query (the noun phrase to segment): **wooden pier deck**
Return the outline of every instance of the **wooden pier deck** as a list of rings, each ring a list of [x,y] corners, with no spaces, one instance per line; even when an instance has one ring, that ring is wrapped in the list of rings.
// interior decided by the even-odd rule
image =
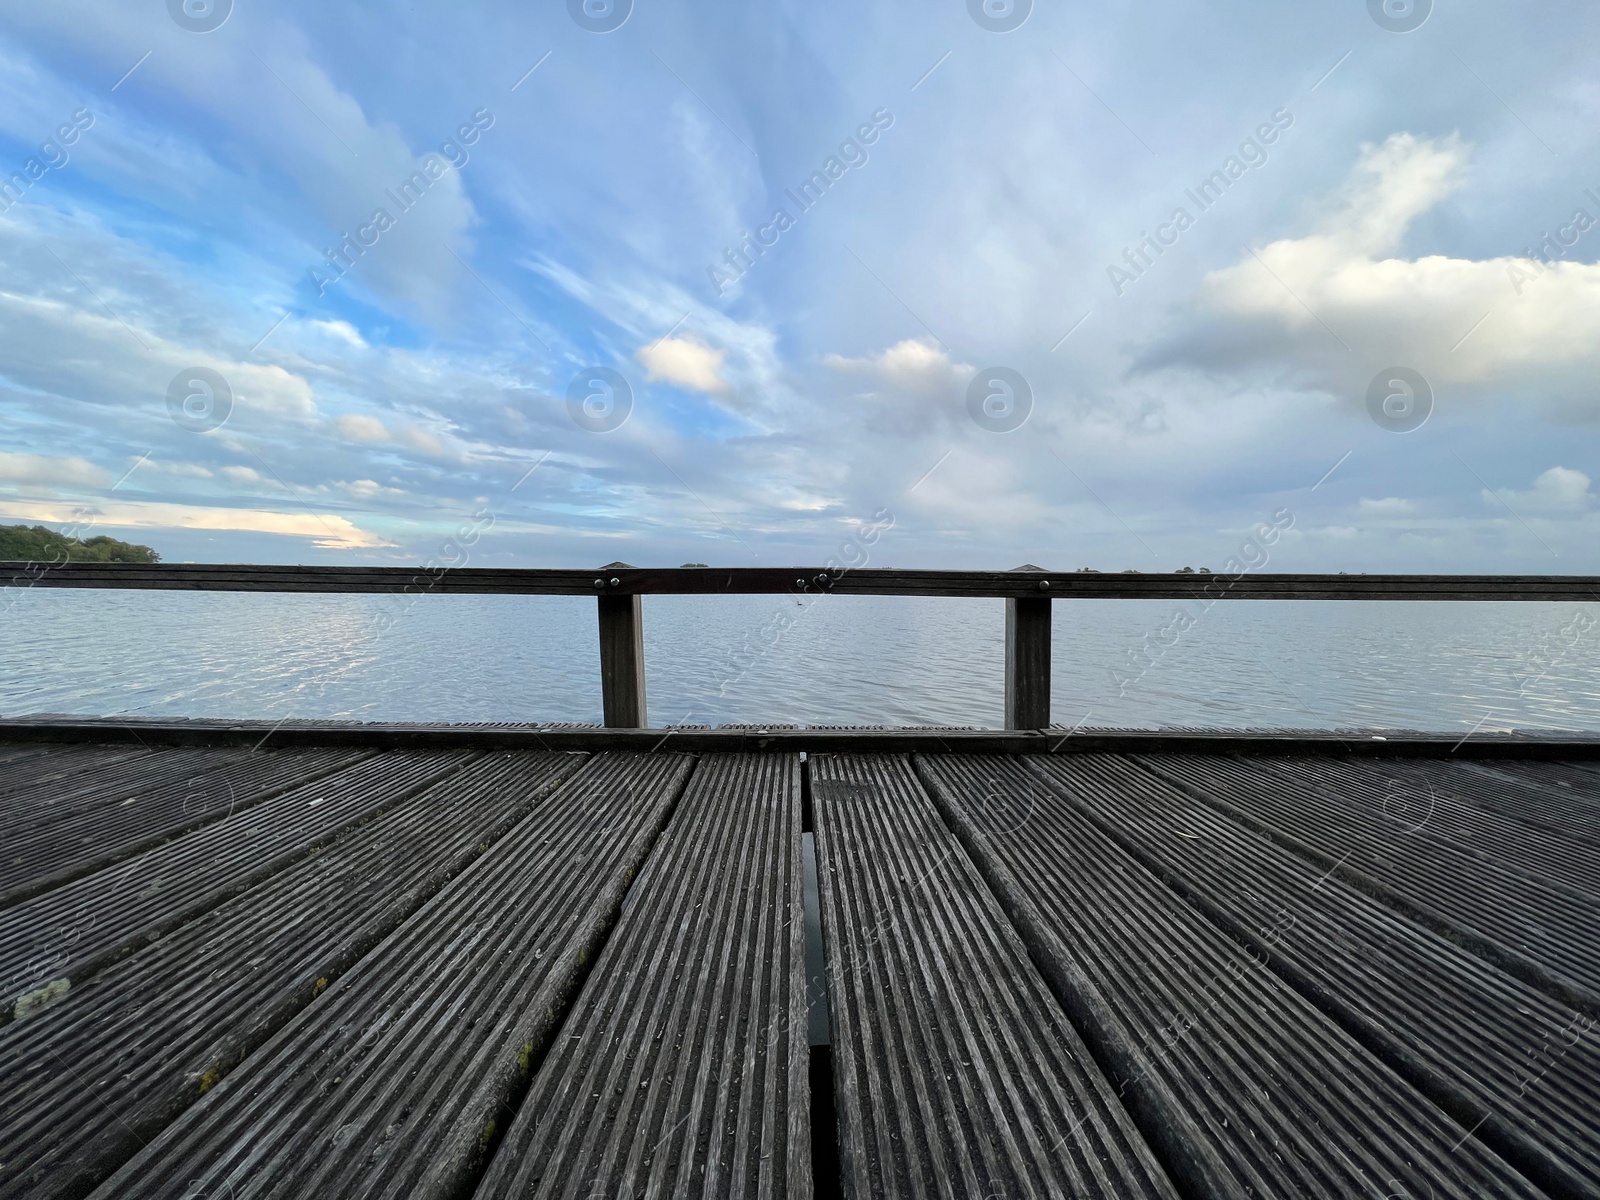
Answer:
[[[611,730],[573,726],[343,726],[39,720],[0,721],[0,1197],[529,1196],[1600,1196],[1600,738],[1178,731]]]

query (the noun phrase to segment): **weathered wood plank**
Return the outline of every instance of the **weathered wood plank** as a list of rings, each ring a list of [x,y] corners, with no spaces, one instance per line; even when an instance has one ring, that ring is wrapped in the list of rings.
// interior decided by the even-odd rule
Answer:
[[[636,729],[648,726],[641,598],[637,595],[602,595],[598,598],[599,642],[604,723],[607,727]]]
[[[608,941],[475,1195],[479,1200],[555,1194],[578,1179],[590,1194],[609,1196],[694,1195],[805,1200],[812,1194],[808,1107],[799,763],[794,755],[724,756],[702,762],[634,886],[626,912]]]
[[[525,822],[507,834],[95,1192],[101,1200],[168,1200],[175,1180],[207,1195],[365,1196],[425,1200],[465,1195],[514,1114],[515,1103],[621,910],[627,886],[663,827],[693,764],[684,756],[613,756],[591,760]]]
[[[839,1117],[840,1158],[846,1194],[860,1197],[985,1196],[1174,1196],[1170,1183],[1042,980],[995,900],[901,758],[813,759],[812,791]]]
[[[459,751],[396,751],[362,761],[340,772],[59,887],[0,912],[0,1023],[27,1015],[143,941],[165,934],[340,836],[351,827],[395,805],[470,761],[472,754]]]
[[[320,854],[311,856],[95,975],[38,1015],[0,1028],[0,1193],[0,1200],[60,1200],[83,1195],[106,1178],[518,822],[581,764],[581,756],[558,754],[498,754],[485,757],[370,822]]]
[[[759,727],[751,729],[662,728],[629,730],[567,724],[503,725],[416,722],[372,723],[321,722],[279,723],[265,721],[0,718],[0,744],[9,739],[71,743],[136,742],[151,745],[256,745],[267,737],[276,746],[357,746],[382,749],[447,748],[645,752],[771,752],[1051,754],[1151,752],[1272,756],[1318,754],[1369,757],[1442,757],[1454,753],[1479,759],[1600,760],[1600,734],[1476,733],[1464,745],[1461,734],[1300,730],[1257,732],[1230,730],[1101,730],[1093,728],[1006,731],[923,728]]]
[[[1051,650],[1051,602],[1049,598],[1029,597],[1006,600],[1005,635],[1004,722],[1007,730],[1043,730],[1050,725]]]
[[[1449,848],[1499,869],[1508,869],[1588,898],[1600,909],[1600,849],[1466,801],[1457,794],[1461,773],[1450,769],[1460,764],[1428,759],[1402,763],[1285,757],[1261,762],[1264,767],[1318,793],[1333,797],[1338,811],[1368,820],[1374,829],[1394,833],[1396,847],[1405,850],[1414,841]]]
[[[634,761],[670,776],[678,749],[763,749],[751,772],[789,770],[776,746],[926,747],[917,770],[949,782],[975,761],[980,778],[940,802],[961,837],[952,836],[901,759],[835,777],[816,797],[819,850],[837,866],[827,940],[855,994],[856,1088],[873,1170],[980,1186],[1048,1159],[1013,1194],[1067,1191],[1045,1173],[1080,1170],[1113,1195],[1133,1191],[1101,1151],[1017,1140],[1018,1123],[1079,1092],[1039,1074],[1064,1054],[1116,1103],[1118,1083],[1153,1141],[1173,1112],[1202,1114],[1164,1159],[1276,1153],[1283,1159],[1186,1188],[1374,1192],[1520,1194],[1485,1144],[1554,1194],[1595,1194],[1599,1060],[1552,993],[1476,957],[1488,941],[1539,958],[1565,937],[1571,962],[1600,961],[1570,912],[1593,864],[1589,842],[1563,861],[1560,820],[1587,814],[1588,766],[1352,762],[1350,753],[1559,756],[1592,753],[1600,739],[1394,734],[1233,734],[744,729],[617,731],[506,726],[332,726],[334,743],[495,745],[594,737],[659,752]],[[776,866],[790,792],[768,810],[715,779],[743,768],[712,758],[632,897],[622,910],[628,838],[660,827],[672,803],[623,771],[536,809],[556,816],[539,837],[493,810],[484,759],[401,803],[312,789],[264,823],[243,812],[0,914],[0,982],[21,967],[63,962],[68,989],[34,988],[22,1020],[0,1028],[0,1200],[42,1184],[73,1196],[152,1138],[157,1143],[100,1195],[165,1195],[174,1179],[203,1190],[444,1195],[466,1186],[514,1116],[520,1131],[493,1161],[510,1194],[591,1174],[641,1191],[760,1146],[756,1194],[798,1189],[798,1163],[780,1190],[755,1125],[777,1119],[769,1075],[729,1074],[717,1064],[763,1062],[734,1018],[781,1004],[773,972],[784,866]],[[1117,746],[1340,751],[1340,760],[1268,765],[1204,758],[1324,821],[1286,834],[1267,817],[1122,762],[1080,755],[1098,737]],[[1411,844],[1352,843],[1391,772],[1459,791]],[[118,763],[143,779],[180,760],[133,743],[103,750],[93,784],[51,768],[89,816],[106,810]],[[225,722],[57,727],[76,737],[102,727],[119,737],[253,746],[272,725]],[[1117,1021],[1166,1072],[1168,1108],[1140,1094],[1099,1035]],[[1086,1008],[1092,1056],[1061,1012],[1064,953],[1086,962],[1102,1006]],[[1055,752],[1026,767],[1039,795],[1010,787],[1014,761],[960,757],[983,743]],[[518,1118],[521,1091],[580,984],[576,1045],[550,1048]],[[162,1136],[160,1128],[252,1047],[242,1067]],[[1037,989],[1059,1026],[1017,1000],[1016,970]],[[1455,1140],[1486,1123],[1440,1163],[1435,1109]],[[988,876],[1028,941],[1018,944],[979,876]],[[283,731],[321,745],[329,728],[291,721]],[[505,838],[441,892],[441,882],[503,831]],[[85,753],[65,746],[14,765]],[[345,977],[313,1004],[316,979]],[[1541,803],[1559,774],[1562,803]],[[584,984],[584,951],[602,963]],[[952,846],[966,876],[938,857]],[[25,925],[45,940],[15,942]]]
[[[167,748],[127,764],[126,773],[91,787],[57,791],[58,784],[14,795],[0,803],[9,830],[0,853],[0,907],[7,907],[344,768],[375,752],[356,748],[310,748],[250,753],[238,751],[207,759],[185,758],[187,751]]]
[[[1561,762],[1513,763],[1486,763],[1471,761],[1450,765],[1428,761],[1415,764],[1391,764],[1395,767],[1427,771],[1427,775],[1478,805],[1514,818],[1561,834],[1564,838],[1600,846],[1600,775],[1578,764]]]
[[[1014,759],[931,755],[916,761],[917,771],[1000,900],[1100,1066],[1119,1083],[1119,1093],[1184,1193],[1209,1196],[1450,1195],[1537,1197],[1540,1192],[1404,1082],[1314,1006],[1265,970],[1260,953],[1227,937]],[[1262,938],[1271,945],[1295,932],[1283,922]]]
[[[96,765],[84,761],[71,768],[60,766],[44,778],[25,784],[16,783],[0,797],[0,821],[11,836],[24,834],[129,798],[145,787],[157,789],[246,758],[245,753],[237,748],[208,747],[186,749],[164,748],[158,753],[142,753],[134,757],[118,756]]]
[[[50,785],[80,784],[97,779],[122,779],[131,770],[138,770],[131,762],[147,752],[149,748],[138,741],[137,735],[131,733],[122,738],[92,739],[97,743],[113,743],[60,747],[53,754],[35,755],[0,769],[0,811],[8,815],[17,810],[4,807],[6,797],[37,791]]]
[[[1024,760],[1053,792],[1242,944],[1411,1084],[1527,1176],[1557,1196],[1600,1195],[1600,1129],[1592,1118],[1600,1108],[1600,1043],[1583,1035],[1592,1022],[1416,923],[1405,921],[1374,899],[1231,820],[1118,756],[1081,756],[1072,759]]]
[[[1472,950],[1561,1002],[1600,1015],[1600,960],[1593,948],[1600,945],[1600,909],[1591,897],[1411,833],[1365,806],[1326,788],[1307,788],[1260,763],[1209,756],[1150,755],[1138,760],[1155,774],[1254,829]]]

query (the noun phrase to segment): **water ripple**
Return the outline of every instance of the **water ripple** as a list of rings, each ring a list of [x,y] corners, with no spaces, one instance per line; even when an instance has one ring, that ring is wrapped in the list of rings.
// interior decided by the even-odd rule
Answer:
[[[280,719],[599,721],[600,705],[595,607],[589,598],[322,596],[41,590],[23,595],[8,612],[0,660],[0,711]],[[1053,714],[1066,725],[1416,728],[1449,731],[1516,728],[1600,729],[1600,630],[1573,638],[1572,616],[1600,606],[1543,603],[1237,602],[1218,604],[1175,634],[1171,602],[1061,601],[1055,605]],[[791,597],[646,597],[645,612],[649,703],[652,722],[999,725],[1002,718],[1004,608],[1002,601],[836,597],[801,606]]]

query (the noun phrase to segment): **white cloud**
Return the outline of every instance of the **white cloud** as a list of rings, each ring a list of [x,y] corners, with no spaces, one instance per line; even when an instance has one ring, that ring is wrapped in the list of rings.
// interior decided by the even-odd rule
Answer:
[[[251,467],[233,465],[221,468],[220,474],[237,483],[254,483],[261,481],[261,475]]]
[[[177,462],[166,462],[153,459],[148,459],[145,465],[159,472],[180,477],[199,478],[206,479],[214,477],[214,472],[207,468],[196,464]]]
[[[1406,133],[1395,133],[1381,145],[1363,144],[1361,155],[1343,189],[1341,206],[1324,224],[1319,240],[1343,246],[1346,252],[1380,253],[1395,250],[1413,220],[1465,185],[1468,149],[1456,135],[1429,140]]]
[[[1538,394],[1597,412],[1590,372],[1600,366],[1600,264],[1559,260],[1549,267],[1514,254],[1478,260],[1433,254],[1407,259],[1396,252],[1416,218],[1450,198],[1466,182],[1469,148],[1456,137],[1429,139],[1398,132],[1380,145],[1366,145],[1331,213],[1304,235],[1277,240],[1205,277],[1198,297],[1207,325],[1163,358],[1207,362],[1215,367],[1264,358],[1302,367],[1318,362],[1337,371],[1342,391],[1356,374],[1399,363],[1421,371],[1437,393],[1455,386],[1521,395]]]
[[[823,356],[823,365],[836,375],[859,380],[863,389],[855,397],[852,405],[866,421],[866,425],[901,435],[929,432],[935,424],[947,423],[953,418],[965,419],[963,390],[976,369],[972,365],[953,362],[947,352],[930,341],[907,338],[875,354],[856,358],[833,354]]]
[[[247,26],[238,14],[206,37],[195,37],[164,17],[152,23],[147,13],[105,7],[90,0],[66,0],[7,14],[13,24],[29,27],[35,42],[58,42],[84,68],[118,75],[160,36],[128,86],[201,107],[254,165],[247,186],[259,189],[262,171],[291,180],[298,190],[295,218],[309,248],[303,268],[326,267],[320,252],[370,220],[376,207],[386,207],[396,221],[337,288],[362,287],[435,316],[447,313],[456,287],[473,283],[451,251],[467,249],[468,231],[478,218],[458,169],[446,169],[412,208],[403,212],[385,196],[430,159],[442,163],[437,147],[471,116],[471,106],[434,115],[435,126],[411,137],[391,120],[370,116],[361,100],[327,69],[301,29],[284,17],[264,12]],[[104,127],[82,141],[82,161],[126,190],[173,186],[170,177],[187,165],[189,147],[164,145],[121,107],[140,108],[123,94],[94,102]],[[207,204],[249,203],[244,194],[204,197]],[[130,143],[130,128],[157,145]],[[487,146],[501,133],[497,127],[483,134]],[[131,176],[141,169],[157,176],[154,180]]]
[[[385,548],[394,544],[364,530],[342,516],[260,510],[127,501],[84,505],[93,515],[93,528],[176,529],[269,533],[308,539],[319,548],[345,550]],[[0,501],[0,516],[57,524],[83,521],[82,508],[57,504]]]
[[[956,386],[973,372],[973,367],[952,362],[947,352],[929,340],[907,339],[890,346],[876,355],[854,358],[833,354],[825,355],[824,364],[837,371],[869,376],[887,386],[927,393],[939,392]]]
[[[1361,511],[1379,517],[1402,516],[1412,514],[1414,507],[1409,499],[1393,497],[1372,499],[1364,497],[1359,500],[1358,506]]]
[[[1371,126],[1370,79],[1331,77],[1312,139],[1309,120],[1128,299],[1111,302],[1099,257],[1169,211],[1180,186],[1260,117],[1260,79],[1205,79],[1201,122],[1170,122],[1172,96],[1196,95],[1195,45],[1247,46],[1294,77],[1309,18],[1290,13],[1274,48],[1209,12],[1168,30],[1160,88],[1115,94],[1127,65],[1090,22],[1072,64],[1128,121],[1111,121],[1054,58],[931,77],[864,169],[751,270],[737,299],[717,301],[704,283],[707,259],[767,213],[792,164],[848,130],[831,128],[858,80],[928,70],[902,38],[826,39],[831,7],[782,17],[783,61],[728,54],[762,24],[691,13],[655,47],[760,154],[748,154],[638,42],[610,57],[616,89],[582,92],[585,67],[562,49],[510,99],[503,88],[527,69],[511,19],[491,13],[462,70],[421,89],[349,49],[337,19],[273,9],[198,38],[155,16],[81,0],[55,0],[7,14],[0,52],[29,68],[0,83],[0,124],[24,144],[100,79],[94,135],[0,224],[1,287],[21,303],[60,302],[61,313],[0,314],[0,402],[18,416],[4,449],[105,463],[114,477],[145,449],[180,466],[137,473],[115,497],[296,509],[281,486],[421,546],[422,530],[485,493],[507,531],[516,511],[542,538],[506,538],[504,561],[554,561],[585,537],[629,538],[649,561],[745,558],[742,536],[766,559],[826,557],[838,527],[886,505],[902,514],[882,562],[1146,566],[1220,560],[1215,535],[1272,509],[1271,493],[1315,483],[1352,444],[1358,451],[1302,515],[1360,526],[1359,544],[1302,564],[1452,569],[1491,560],[1526,531],[1501,530],[1454,458],[1428,459],[1446,437],[1491,480],[1528,488],[1553,457],[1533,408],[1563,389],[1579,397],[1592,371],[1589,266],[1558,266],[1516,293],[1505,267],[1580,198],[1560,163],[1578,161],[1596,123],[1561,112],[1560,70],[1525,117],[1563,151],[1552,163],[1465,72],[1384,92],[1391,128],[1439,129],[1440,112],[1462,119],[1475,172],[1460,141],[1403,138],[1370,149],[1343,189],[1331,188]],[[492,102],[503,122],[320,302],[305,295],[305,270],[476,103]],[[1232,265],[1256,275],[1228,294],[1226,270],[1199,287],[1221,371],[1177,380],[1127,376],[1165,303],[1190,300],[1204,271]],[[1390,438],[1367,423],[1357,400],[1378,366],[1413,364],[1436,382],[1442,410],[1419,437]],[[567,420],[563,389],[580,363],[612,363],[634,379],[639,400],[626,428],[598,439]],[[1036,411],[1023,432],[996,437],[967,419],[963,360],[1020,369],[1034,385]],[[1448,349],[1493,306],[1475,303],[1498,269],[1501,296],[1555,325],[1552,354],[1482,373],[1472,363],[1481,343],[1506,358],[1499,307],[1450,358]],[[195,438],[168,420],[163,392],[177,368],[212,364],[235,385],[235,414],[216,434]],[[396,10],[389,39],[402,47],[448,40],[447,17]],[[1460,421],[1459,396],[1489,379],[1510,411],[1493,422]],[[1240,247],[1279,236],[1261,255],[1356,351],[1347,351]],[[1406,540],[1436,520],[1449,530],[1433,560],[1413,555]],[[1586,523],[1538,521],[1527,516],[1565,555]],[[222,472],[233,462],[260,468],[263,499]],[[617,117],[643,106],[662,115],[658,138]],[[156,48],[114,96],[102,88]],[[451,248],[482,271],[487,289],[462,271]],[[969,167],[963,187],[947,187],[952,160]],[[256,380],[245,369],[271,363],[283,376]],[[451,296],[446,314],[408,301]],[[530,124],[531,102],[563,117]],[[1306,205],[1307,180],[1329,201]]]
[[[336,338],[357,349],[367,349],[368,345],[354,326],[344,320],[313,320],[307,323],[312,328]]]
[[[404,490],[386,486],[370,479],[359,479],[332,484],[332,488],[342,490],[355,498],[368,499],[380,496],[404,497],[408,494]]]
[[[438,436],[415,426],[408,425],[400,428],[397,439],[407,447],[429,455],[443,456],[448,453],[446,445]]]
[[[645,367],[650,380],[662,380],[687,389],[713,395],[726,391],[729,386],[722,375],[725,352],[705,345],[693,339],[667,337],[639,349],[635,355]]]
[[[338,433],[349,441],[365,443],[376,443],[390,441],[390,434],[383,422],[374,417],[361,414],[344,414],[335,419],[334,424]]]
[[[255,363],[221,356],[192,345],[166,339],[129,304],[119,303],[120,317],[96,306],[77,307],[63,300],[0,291],[0,323],[8,332],[0,348],[0,373],[39,391],[106,404],[130,402],[133,396],[164,413],[164,390],[179,371],[202,366],[221,373],[232,391],[235,417],[305,419],[315,414],[315,402],[307,380],[276,365]]]
[[[1580,471],[1556,465],[1541,473],[1528,491],[1503,491],[1499,496],[1515,510],[1546,514],[1581,513],[1587,510],[1591,504],[1590,477]],[[1499,500],[1492,493],[1485,491],[1482,495],[1487,502],[1498,504]]]
[[[81,457],[59,457],[0,451],[0,481],[15,483],[40,485],[45,487],[74,486],[100,487],[110,482],[108,473]]]

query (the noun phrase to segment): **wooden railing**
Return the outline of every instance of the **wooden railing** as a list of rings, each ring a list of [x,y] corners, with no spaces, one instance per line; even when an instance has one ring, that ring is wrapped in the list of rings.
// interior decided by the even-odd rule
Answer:
[[[1095,599],[1185,600],[1207,604],[1219,600],[1558,601],[1600,603],[1600,576],[1265,574],[1055,572],[1028,567],[1002,572],[826,567],[748,568],[640,568],[617,562],[596,570],[441,567],[330,567],[192,564],[0,563],[0,587],[24,587],[340,593],[597,595],[604,720],[609,727],[643,728],[647,723],[641,596],[648,595],[726,595],[741,594],[922,596],[1005,599],[1005,722],[1008,730],[1043,729],[1050,721],[1051,621],[1054,600]]]

